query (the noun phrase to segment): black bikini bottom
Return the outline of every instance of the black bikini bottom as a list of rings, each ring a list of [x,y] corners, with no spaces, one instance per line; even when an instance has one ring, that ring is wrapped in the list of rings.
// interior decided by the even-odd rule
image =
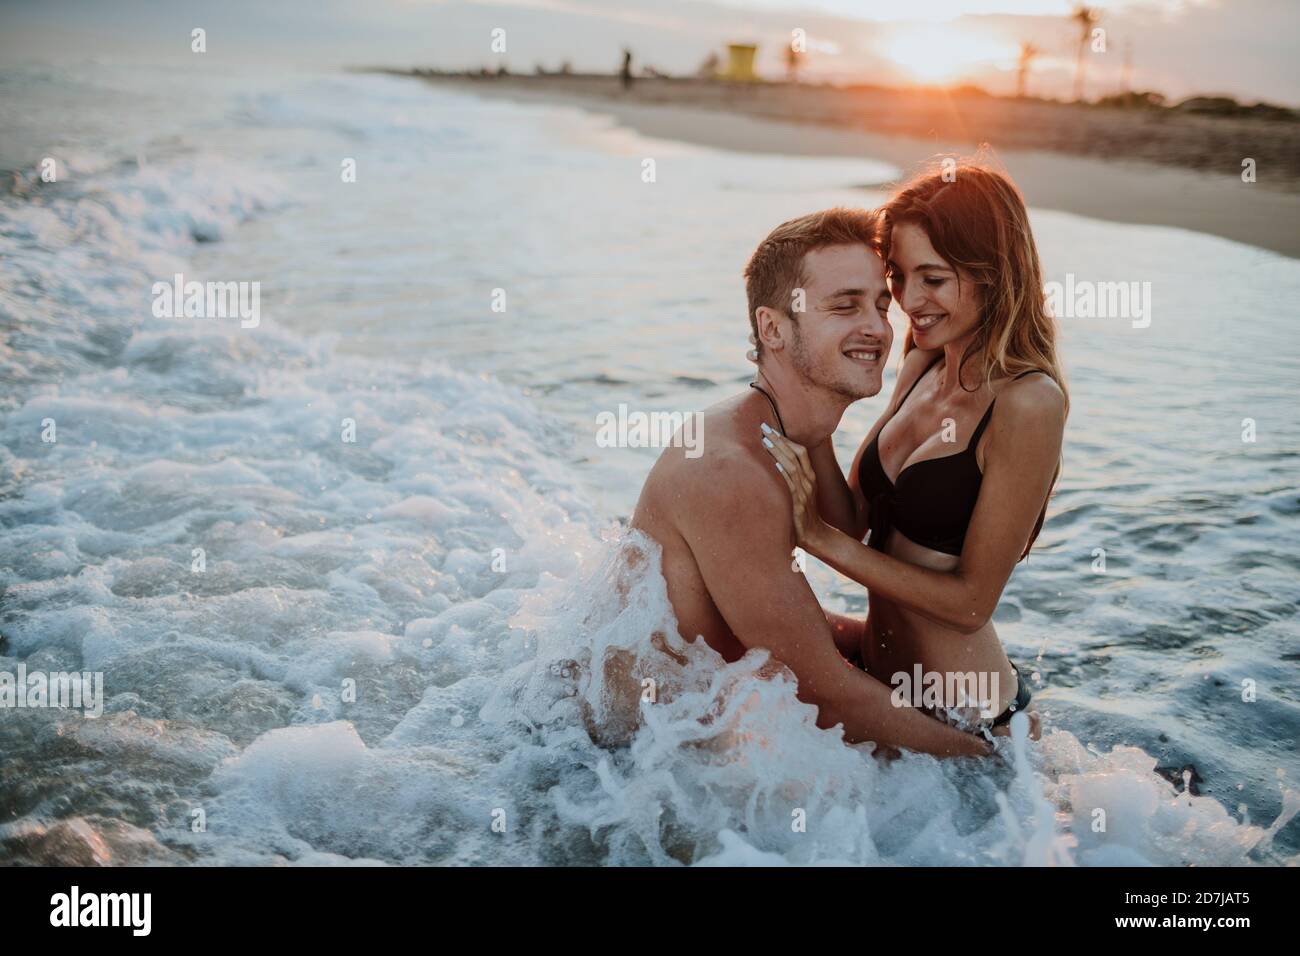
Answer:
[[[992,726],[998,726],[1008,723],[1016,712],[1024,710],[1031,701],[1032,695],[1014,662],[1011,665],[1016,674],[1017,686],[1017,692],[1015,700],[1011,702],[1003,713],[993,720]]]

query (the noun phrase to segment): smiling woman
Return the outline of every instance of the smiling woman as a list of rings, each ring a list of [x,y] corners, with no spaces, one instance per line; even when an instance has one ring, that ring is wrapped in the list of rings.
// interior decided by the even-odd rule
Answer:
[[[920,83],[946,83],[958,80],[972,70],[1010,60],[1015,55],[1010,43],[950,24],[909,25],[894,29],[883,42],[882,52]]]

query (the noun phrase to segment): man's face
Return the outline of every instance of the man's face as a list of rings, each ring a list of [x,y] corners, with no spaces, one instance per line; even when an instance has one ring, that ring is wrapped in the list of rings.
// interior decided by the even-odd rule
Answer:
[[[852,401],[878,394],[882,387],[883,368],[889,356],[893,334],[886,315],[891,301],[882,260],[864,245],[848,244],[824,247],[804,255],[806,312],[795,316],[792,331],[790,355],[795,371],[806,380]]]

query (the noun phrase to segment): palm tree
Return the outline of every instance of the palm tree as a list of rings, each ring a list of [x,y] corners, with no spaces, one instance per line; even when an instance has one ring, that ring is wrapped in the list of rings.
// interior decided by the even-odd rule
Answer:
[[[1100,22],[1101,14],[1099,10],[1080,4],[1072,12],[1070,19],[1079,26],[1079,41],[1077,51],[1074,91],[1074,100],[1077,102],[1083,100],[1085,52],[1092,30],[1096,23]]]
[[[1016,94],[1018,98],[1025,95],[1027,78],[1032,62],[1043,51],[1030,41],[1023,41],[1020,45],[1020,50],[1018,60],[1017,81]]]
[[[798,83],[798,73],[804,58],[803,54],[791,43],[787,43],[785,51],[785,62],[787,70],[787,74],[789,82],[794,83]]]

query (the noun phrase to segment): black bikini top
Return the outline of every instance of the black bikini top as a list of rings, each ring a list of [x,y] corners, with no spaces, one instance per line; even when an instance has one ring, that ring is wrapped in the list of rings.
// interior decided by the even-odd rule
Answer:
[[[883,551],[890,529],[896,527],[905,537],[920,545],[955,557],[961,554],[966,533],[977,502],[982,482],[982,474],[976,458],[976,448],[993,412],[994,399],[976,427],[965,449],[952,455],[921,460],[903,468],[896,482],[890,482],[880,461],[878,443],[883,424],[865,451],[859,465],[859,485],[869,504],[870,537],[869,546]],[[928,372],[939,362],[937,358],[919,376],[895,410],[895,415]]]

